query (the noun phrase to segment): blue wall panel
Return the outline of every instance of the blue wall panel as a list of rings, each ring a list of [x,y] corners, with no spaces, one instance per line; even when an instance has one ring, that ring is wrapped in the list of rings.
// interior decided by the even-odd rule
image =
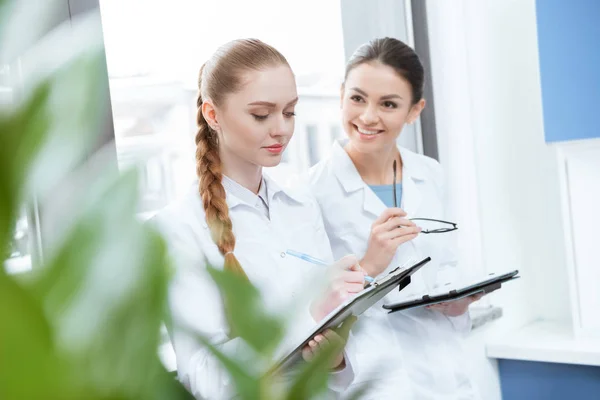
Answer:
[[[502,394],[502,400],[584,400],[600,400],[600,367],[576,365],[509,360],[498,360]]]
[[[546,142],[553,142],[579,139],[600,138],[600,43],[600,0],[536,0],[540,68],[544,115],[544,123]]]

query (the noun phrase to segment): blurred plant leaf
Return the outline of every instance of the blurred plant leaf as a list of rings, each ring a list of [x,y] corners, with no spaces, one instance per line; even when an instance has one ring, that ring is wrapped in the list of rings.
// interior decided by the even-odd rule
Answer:
[[[36,195],[42,204],[55,201],[54,198],[61,193],[56,189],[63,184],[64,177],[82,165],[99,145],[100,141],[105,139],[100,134],[104,112],[109,106],[108,92],[103,90],[107,77],[102,52],[84,54],[58,69],[53,77],[50,95],[50,111],[52,119],[47,143],[34,164],[28,182],[28,189]],[[111,170],[111,165],[104,165],[107,170]],[[56,219],[63,218],[63,215],[57,215]],[[69,107],[61,106],[70,103]],[[112,168],[116,172],[114,164]]]
[[[45,103],[49,117],[45,132],[48,141],[42,152],[31,167],[31,178],[20,182],[44,204],[46,196],[55,194],[63,176],[81,164],[104,138],[98,134],[103,126],[102,121],[110,106],[105,55],[103,45],[101,19],[97,9],[59,23],[68,16],[66,1],[48,0],[43,2],[7,1],[0,19],[3,23],[0,29],[0,53],[11,52],[9,48],[19,49],[6,61],[18,66],[19,80],[14,82],[13,97],[17,103],[23,98],[28,99],[39,86],[45,84],[49,86],[49,101]]]
[[[24,185],[32,164],[46,140],[51,117],[47,104],[51,87],[48,81],[37,88],[27,100],[11,114],[0,112],[0,239],[5,247],[9,242],[9,237],[14,227],[14,223],[22,197]]]
[[[27,292],[8,276],[0,274],[0,398],[13,400],[50,399],[75,399],[66,380],[66,366],[55,354],[51,329],[46,320],[40,307]],[[34,376],[35,384],[31,383]]]
[[[72,201],[56,202],[57,215],[74,215],[73,223],[53,226],[57,244],[46,265],[18,281],[1,270],[0,277],[0,398],[15,400],[76,400],[188,399],[192,397],[162,366],[157,354],[161,320],[166,302],[167,268],[166,247],[159,234],[135,220],[138,182],[134,172],[118,175],[115,167],[110,174],[106,168],[96,175],[80,174],[85,177],[63,195]],[[85,21],[71,20],[49,35],[44,34],[55,23],[50,16],[66,5],[63,1],[30,2],[0,1],[0,61],[20,57],[23,76],[19,93],[23,102],[0,112],[0,238],[6,247],[16,214],[24,196],[59,191],[69,185],[70,175],[97,145],[97,135],[103,108],[108,104],[101,89],[106,86],[106,68],[100,40],[99,14]]]
[[[267,356],[271,355],[283,337],[284,331],[283,323],[277,318],[268,314],[262,301],[258,290],[245,279],[227,271],[211,268],[207,269],[223,294],[226,310],[234,332],[259,353]]]
[[[162,368],[156,352],[159,344],[159,332],[166,299],[167,267],[166,246],[158,234],[135,220],[134,213],[137,197],[137,182],[135,170],[115,179],[80,218],[54,257],[31,284],[31,290],[43,305],[46,313],[56,328],[58,343],[62,350],[70,354],[82,371],[81,380],[90,380],[89,385],[108,394],[117,394],[133,398],[150,398],[155,386],[155,377],[161,373]]]
[[[0,61],[12,62],[17,57],[24,53],[40,40],[61,18],[66,13],[68,5],[66,2],[58,0],[46,0],[42,2],[36,2],[17,0],[3,0],[0,4]],[[32,25],[32,21],[37,22]]]
[[[224,299],[231,323],[235,324],[235,328],[240,338],[250,344],[246,336],[253,340],[266,340],[254,335],[270,335],[266,342],[258,342],[250,347],[257,351],[255,365],[248,365],[247,361],[227,356],[205,338],[199,338],[202,342],[221,363],[231,376],[240,398],[246,399],[263,398],[284,398],[290,400],[295,400],[316,398],[327,390],[327,384],[330,373],[330,366],[335,358],[344,347],[350,331],[356,320],[355,316],[347,319],[336,331],[341,338],[339,342],[332,343],[317,354],[311,362],[301,364],[293,371],[285,371],[284,376],[260,373],[256,364],[260,362],[259,357],[266,354],[273,355],[265,350],[273,348],[280,343],[283,337],[283,329],[282,322],[275,317],[268,315],[261,301],[259,293],[255,287],[245,279],[227,271],[208,267],[209,272],[220,289]],[[282,382],[292,376],[291,384],[282,386],[289,388],[283,392],[277,392],[276,382]],[[269,323],[282,330],[275,335],[270,334]],[[267,387],[270,392],[273,397],[266,397]]]
[[[43,224],[54,244],[46,255],[47,264],[20,281],[0,272],[0,397],[15,400],[72,400],[84,398],[88,400],[187,399],[192,397],[163,367],[157,355],[169,273],[164,240],[149,226],[140,224],[135,218],[138,182],[134,171],[118,175],[116,169],[104,168],[92,174],[84,162],[97,144],[102,109],[109,105],[104,89],[107,76],[98,15],[70,22],[46,34],[53,25],[52,17],[65,2],[49,0],[36,8],[37,2],[0,0],[0,60],[20,58],[23,76],[22,102],[13,109],[0,112],[0,236],[6,246],[23,196],[38,196],[44,206],[44,213],[54,218],[53,224]],[[236,358],[231,358],[206,341],[206,345],[229,372],[242,399],[271,399],[285,397],[274,395],[273,378],[263,376],[256,367],[272,354],[284,335],[283,323],[267,312],[256,289],[248,281],[211,268],[212,277],[222,290],[233,329],[256,353],[256,364],[248,365]],[[314,361],[303,366],[292,385],[288,399],[307,399],[324,390],[331,362],[342,345],[334,344],[318,354]]]
[[[209,341],[205,338],[199,337],[199,339],[207,348],[221,363],[230,375],[231,379],[233,380],[236,391],[240,399],[245,399],[249,400],[258,399],[269,399],[263,393],[263,388],[262,379],[257,375],[253,375],[245,365],[237,360],[226,355]]]
[[[160,371],[154,378],[153,386],[144,397],[140,397],[140,400],[194,400],[194,396],[184,388],[184,386],[176,380],[174,376],[163,368]]]

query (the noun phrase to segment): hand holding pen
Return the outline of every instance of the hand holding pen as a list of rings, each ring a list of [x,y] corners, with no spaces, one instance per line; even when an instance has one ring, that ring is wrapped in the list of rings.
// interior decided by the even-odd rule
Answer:
[[[328,266],[329,264],[322,260],[316,258],[304,253],[299,252],[292,250],[288,250],[285,252],[289,255],[296,257],[313,264],[317,265]],[[364,279],[366,282],[371,283],[375,280],[371,277],[365,274]],[[360,268],[361,268],[359,264],[358,266]]]
[[[286,253],[293,256],[314,264],[319,265],[328,266],[328,283],[324,291],[312,304],[310,308],[311,314],[317,323],[352,295],[358,293],[364,289],[365,280],[372,280],[362,269],[358,263],[357,257],[353,255],[349,255],[344,257],[332,264],[328,264],[323,261],[310,256],[306,254],[297,252],[289,249]]]
[[[328,283],[324,291],[313,303],[311,307],[311,313],[314,319],[318,322],[345,301],[351,296],[358,293],[364,289],[365,273],[359,265],[357,257],[353,255],[349,255],[342,258],[329,266]]]

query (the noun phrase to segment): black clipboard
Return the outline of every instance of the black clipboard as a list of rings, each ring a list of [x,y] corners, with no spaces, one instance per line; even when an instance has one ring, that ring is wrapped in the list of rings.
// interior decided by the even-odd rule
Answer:
[[[358,317],[365,311],[380,300],[397,287],[401,290],[410,284],[412,275],[432,259],[428,257],[407,268],[398,267],[386,275],[367,285],[364,290],[359,293],[355,296],[341,304],[326,317],[307,335],[305,340],[288,353],[271,369],[271,373],[285,371],[302,359],[301,352],[304,347],[318,334],[328,329],[334,329],[338,327],[348,318],[353,316]]]
[[[502,284],[519,278],[518,274],[518,270],[508,272],[499,274],[492,273],[480,280],[471,284],[461,287],[452,289],[447,292],[433,295],[429,294],[416,299],[412,299],[392,304],[383,305],[382,307],[391,313],[417,307],[426,306],[456,300],[476,294],[487,294],[492,292],[501,288]]]

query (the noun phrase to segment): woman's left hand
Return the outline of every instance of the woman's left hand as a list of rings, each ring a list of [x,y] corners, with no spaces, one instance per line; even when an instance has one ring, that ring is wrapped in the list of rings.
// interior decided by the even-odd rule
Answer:
[[[440,312],[448,316],[455,317],[465,314],[468,310],[469,305],[483,297],[483,294],[477,294],[461,299],[453,301],[436,304],[428,306],[426,308]]]
[[[324,348],[330,345],[341,344],[345,342],[343,338],[331,329],[327,329],[323,334],[319,334],[312,339],[309,343],[302,351],[302,356],[305,361],[311,361],[316,355],[320,351]],[[335,370],[339,370],[345,368],[344,356],[343,352],[339,352],[330,367]]]

